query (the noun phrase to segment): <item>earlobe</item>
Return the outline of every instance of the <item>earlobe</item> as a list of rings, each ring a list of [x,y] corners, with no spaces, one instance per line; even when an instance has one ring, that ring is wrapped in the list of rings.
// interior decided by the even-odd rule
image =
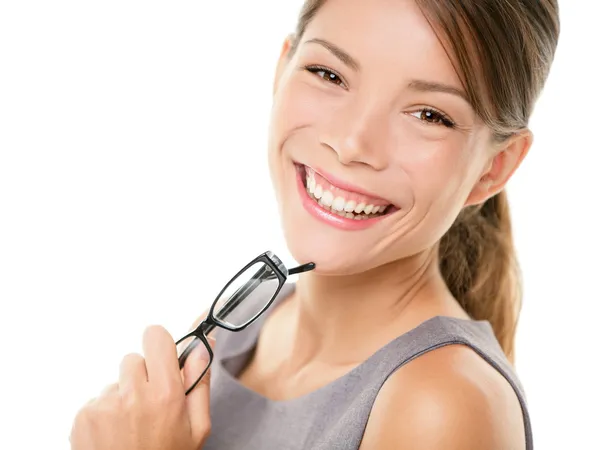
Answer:
[[[526,129],[515,134],[500,146],[471,192],[464,206],[480,204],[492,197],[504,189],[507,183],[520,165],[528,153],[533,141],[533,135],[530,130]]]

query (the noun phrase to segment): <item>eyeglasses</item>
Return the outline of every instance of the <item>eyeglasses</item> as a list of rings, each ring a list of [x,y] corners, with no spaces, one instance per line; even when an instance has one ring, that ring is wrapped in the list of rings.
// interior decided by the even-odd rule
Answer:
[[[176,342],[179,353],[179,366],[185,375],[184,379],[186,395],[190,393],[206,373],[213,360],[213,352],[206,337],[216,326],[234,332],[241,331],[251,324],[270,307],[286,280],[287,276],[309,271],[315,268],[315,263],[305,264],[288,270],[278,257],[271,252],[265,252],[251,261],[232,278],[221,291],[213,303],[207,316],[194,330]],[[193,353],[205,349],[208,353],[209,357],[208,361],[192,357]],[[236,308],[243,303],[243,307]]]

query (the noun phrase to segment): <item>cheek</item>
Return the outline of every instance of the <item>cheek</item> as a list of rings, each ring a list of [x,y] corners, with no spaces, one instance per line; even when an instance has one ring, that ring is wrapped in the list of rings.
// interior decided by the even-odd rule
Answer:
[[[302,152],[304,147],[310,146],[313,150],[318,143],[317,125],[328,116],[328,109],[323,106],[322,97],[314,87],[303,81],[289,77],[281,82],[273,101],[269,134],[269,162],[272,178],[276,178],[281,159],[286,155],[291,158],[293,153]],[[313,137],[309,137],[312,132]]]
[[[285,182],[285,178],[294,175],[290,173],[286,173],[284,160],[291,157],[291,147],[301,147],[302,142],[292,143],[294,135],[297,131],[308,127],[317,120],[320,114],[318,108],[315,108],[315,99],[311,92],[304,84],[296,82],[289,76],[282,79],[274,96],[270,119],[268,153],[269,166],[271,177],[279,203],[281,204],[282,189]]]
[[[461,136],[447,136],[444,140],[432,141],[417,140],[407,137],[407,141],[401,146],[408,151],[397,152],[395,164],[400,165],[406,173],[410,183],[414,190],[417,204],[430,205],[439,201],[447,202],[453,197],[460,197],[464,195],[462,191],[466,189],[469,181],[469,152],[465,139]],[[415,147],[415,142],[419,143]]]
[[[399,229],[393,235],[404,236],[406,227],[411,230],[407,238],[416,251],[430,246],[440,239],[451,225],[464,205],[470,191],[471,176],[469,169],[471,164],[466,140],[464,136],[452,137],[448,136],[445,140],[431,141],[414,139],[408,135],[402,145],[402,149],[409,149],[409,140],[413,146],[411,151],[399,151],[395,158],[395,163],[402,167],[413,195],[413,203],[404,224],[398,224]],[[401,243],[406,243],[407,239],[400,239]]]
[[[335,107],[335,99],[330,98],[302,76],[299,75],[295,78],[291,77],[287,79],[285,83],[281,84],[275,97],[272,113],[272,135],[281,145],[295,130],[306,128],[316,128],[332,115]]]

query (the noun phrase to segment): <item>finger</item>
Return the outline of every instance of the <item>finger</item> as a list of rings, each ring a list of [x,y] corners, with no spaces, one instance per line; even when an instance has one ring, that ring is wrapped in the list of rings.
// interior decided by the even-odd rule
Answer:
[[[186,390],[190,389],[200,378],[207,366],[210,358],[207,348],[203,341],[199,337],[195,337],[188,345],[184,353],[185,357],[185,363],[183,367],[182,374],[184,382],[184,386]]]
[[[173,339],[166,329],[160,326],[152,326],[146,329],[143,339],[143,346],[147,371],[147,378],[150,384],[162,389],[179,387],[183,390],[176,347]]]
[[[122,395],[128,393],[138,390],[148,382],[148,377],[145,359],[140,354],[132,353],[125,356],[121,362],[120,366],[119,381],[119,391]]]
[[[210,430],[210,380],[211,374],[210,368],[204,376],[186,398],[186,402],[192,431],[192,435],[197,442],[204,441]],[[208,362],[209,358],[208,352],[205,348],[203,352],[193,352],[188,359],[184,368],[184,372],[188,368],[188,364],[192,366],[192,371],[202,370]],[[215,340],[209,336],[208,341],[212,349],[214,349]]]

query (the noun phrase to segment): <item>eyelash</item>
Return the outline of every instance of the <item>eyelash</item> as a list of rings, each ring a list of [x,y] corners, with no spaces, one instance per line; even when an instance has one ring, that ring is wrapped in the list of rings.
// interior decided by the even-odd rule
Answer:
[[[338,78],[340,82],[345,84],[343,81],[342,77],[336,72],[326,67],[317,65],[308,65],[310,66],[305,66],[304,69],[311,73],[316,75],[320,72],[325,72],[325,73],[334,75]],[[340,84],[335,83],[332,81],[327,79],[327,78],[319,76],[319,78],[320,78],[327,82],[332,83],[335,85],[340,86]]]
[[[409,114],[418,119],[424,123],[428,125],[440,125],[452,129],[456,128],[456,124],[446,115],[440,111],[430,107],[426,107]],[[422,118],[415,115],[413,115],[420,112],[419,116],[423,116],[423,114],[429,114],[435,121],[428,121]]]
[[[414,116],[422,122],[428,125],[440,125],[452,129],[456,127],[456,125],[447,115],[436,109],[429,107],[427,107],[414,112],[418,112],[422,114],[429,114],[435,120],[432,122],[428,121],[419,117]],[[309,65],[304,67],[304,69],[311,73],[316,75],[324,81],[338,86],[342,85],[332,81],[327,77],[319,76],[318,73],[323,72],[326,74],[335,75],[340,82],[340,83],[345,84],[341,76],[336,72],[326,67],[318,65]]]

